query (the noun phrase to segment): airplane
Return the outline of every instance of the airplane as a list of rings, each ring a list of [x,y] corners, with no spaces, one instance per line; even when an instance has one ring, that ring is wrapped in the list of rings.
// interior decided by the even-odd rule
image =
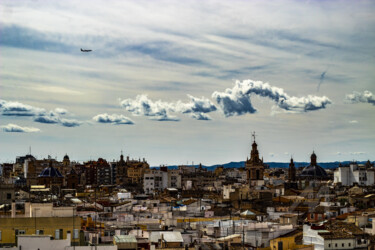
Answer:
[[[81,52],[91,52],[93,50],[89,50],[83,49],[81,48]]]

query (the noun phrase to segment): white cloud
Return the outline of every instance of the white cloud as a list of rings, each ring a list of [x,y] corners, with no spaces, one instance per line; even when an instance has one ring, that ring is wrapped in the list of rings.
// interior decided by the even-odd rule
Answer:
[[[350,101],[352,103],[369,103],[373,105],[375,105],[375,99],[373,93],[367,90],[366,90],[362,93],[355,91],[351,94],[346,95],[346,100]]]
[[[326,96],[321,97],[309,95],[304,97],[289,96],[282,88],[275,87],[261,81],[245,80],[241,82],[237,80],[233,88],[231,89],[226,89],[225,92],[220,92],[216,91],[211,95],[217,102],[223,111],[225,116],[227,117],[235,115],[242,115],[246,113],[255,113],[256,111],[251,102],[251,93],[263,97],[267,97],[274,101],[279,108],[289,111],[300,112],[305,112],[327,108],[325,107],[333,102]]]
[[[92,119],[97,122],[100,123],[108,123],[117,125],[122,124],[126,124],[130,125],[135,123],[129,118],[123,115],[114,114],[110,115],[106,113],[102,114],[99,114],[93,117]]]
[[[45,113],[45,109],[35,107],[25,104],[18,102],[10,101],[0,100],[0,108],[2,112],[2,115],[11,116],[34,116]]]
[[[359,122],[356,120],[352,120],[348,122],[351,124],[357,124]]]
[[[22,127],[18,125],[9,123],[11,124],[1,126],[4,132],[10,132],[27,133],[40,132],[40,129],[33,127]]]
[[[216,110],[216,106],[208,99],[203,97],[202,98],[198,98],[188,95],[190,101],[185,103],[179,100],[175,103],[171,102],[165,102],[160,100],[156,101],[149,99],[147,95],[141,94],[143,95],[137,95],[135,99],[126,99],[120,102],[121,106],[131,113],[136,116],[147,116],[154,120],[161,121],[178,121],[179,118],[171,114],[171,112],[185,114],[190,114],[191,117],[198,120],[209,120],[211,119],[206,113],[212,112]]]

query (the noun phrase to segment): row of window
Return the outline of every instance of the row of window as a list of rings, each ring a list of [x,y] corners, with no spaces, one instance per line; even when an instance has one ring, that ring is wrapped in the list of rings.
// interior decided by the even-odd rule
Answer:
[[[56,229],[55,232],[55,239],[63,239],[63,229]],[[79,237],[79,229],[74,229],[73,232],[73,239],[78,239]],[[21,230],[15,229],[15,234],[18,235],[24,235],[26,234],[26,230]],[[44,235],[44,230],[39,230],[41,229],[37,230],[36,231],[36,235]],[[0,231],[0,241],[2,241],[2,231]]]
[[[331,245],[333,244],[328,244],[328,248],[331,248]],[[338,247],[338,243],[335,243],[335,247]],[[345,243],[342,243],[342,247],[345,247]],[[348,243],[348,247],[351,247],[351,243]]]

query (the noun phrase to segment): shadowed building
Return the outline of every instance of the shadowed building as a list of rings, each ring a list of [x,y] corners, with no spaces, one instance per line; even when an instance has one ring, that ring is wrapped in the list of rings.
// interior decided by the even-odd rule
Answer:
[[[303,169],[299,177],[300,179],[311,180],[325,180],[330,179],[328,175],[324,169],[318,165],[317,164],[317,157],[315,153],[313,152],[310,158],[311,158],[311,163]]]
[[[50,166],[44,169],[38,177],[38,184],[40,185],[44,185],[49,188],[56,187],[61,188],[61,187],[63,184],[64,178],[60,172],[55,168],[52,166],[52,162],[50,162]]]

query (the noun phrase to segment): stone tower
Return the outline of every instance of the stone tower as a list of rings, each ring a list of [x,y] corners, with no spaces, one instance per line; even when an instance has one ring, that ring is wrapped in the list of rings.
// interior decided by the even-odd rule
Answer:
[[[247,159],[245,167],[247,172],[247,176],[249,185],[254,187],[255,186],[260,186],[264,185],[264,181],[263,177],[264,173],[264,167],[263,160],[259,158],[259,153],[257,148],[257,144],[255,140],[255,131],[252,135],[253,139],[252,148],[250,155],[250,159]]]

